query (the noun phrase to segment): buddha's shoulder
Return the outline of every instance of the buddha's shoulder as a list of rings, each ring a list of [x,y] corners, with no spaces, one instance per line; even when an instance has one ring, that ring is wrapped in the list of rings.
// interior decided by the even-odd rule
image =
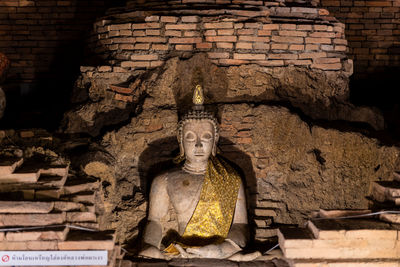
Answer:
[[[185,172],[180,168],[176,167],[162,173],[156,176],[153,181],[153,185],[154,183],[158,184],[163,183],[168,183],[168,180],[172,180],[176,179],[185,175]]]

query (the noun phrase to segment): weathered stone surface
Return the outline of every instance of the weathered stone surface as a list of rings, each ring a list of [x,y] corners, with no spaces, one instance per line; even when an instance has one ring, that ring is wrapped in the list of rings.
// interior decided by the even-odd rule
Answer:
[[[273,220],[279,223],[303,223],[312,210],[325,209],[368,209],[368,201],[363,197],[369,195],[369,184],[380,176],[385,180],[391,179],[399,153],[399,148],[380,145],[378,140],[366,137],[359,133],[338,130],[309,125],[285,108],[262,105],[254,106],[246,104],[221,105],[217,107],[221,125],[221,136],[219,147],[223,155],[243,170],[248,188],[249,213],[254,215],[254,209],[260,207],[266,210],[273,210],[276,214]],[[138,223],[145,215],[145,205],[138,209],[144,201],[139,190],[146,194],[151,179],[158,172],[173,165],[170,160],[178,153],[176,138],[176,124],[178,120],[176,111],[168,109],[154,109],[155,101],[160,101],[161,96],[145,99],[143,111],[128,124],[117,130],[109,132],[103,136],[102,145],[115,159],[115,164],[109,167],[114,173],[116,187],[110,186],[103,189],[106,194],[106,210],[114,221],[113,226],[121,231],[121,236],[134,238],[135,234],[130,229],[137,227]],[[173,101],[171,93],[163,96],[169,101]],[[136,186],[138,191],[132,196],[132,185]],[[110,213],[116,206],[119,210],[117,214]],[[125,200],[121,199],[121,195],[131,196]],[[173,224],[174,218],[165,219]],[[163,82],[168,83],[168,78]]]
[[[69,230],[69,228],[67,227],[60,227],[59,229],[55,228],[46,230],[38,231],[34,231],[12,232],[8,232],[6,235],[6,240],[9,241],[29,241],[38,240],[36,241],[43,240],[65,240],[66,237]]]
[[[53,209],[54,205],[54,203],[50,202],[38,202],[18,201],[0,201],[0,213],[48,213]]]
[[[94,213],[88,212],[67,212],[66,217],[67,221],[70,222],[96,222],[96,216]]]
[[[399,228],[391,225],[390,224],[372,220],[352,219],[347,219],[345,220],[314,220],[307,223],[308,228],[313,234],[316,239],[326,240],[331,239],[359,239],[376,240],[376,242],[380,242],[381,239],[386,240],[397,240],[397,233]]]
[[[64,119],[63,129],[69,133],[85,132],[97,136],[103,126],[114,124],[128,119],[127,115],[134,112],[134,106],[144,100],[143,107],[148,108],[168,107],[177,108],[181,112],[187,109],[193,88],[195,83],[202,82],[208,103],[253,102],[278,101],[289,103],[293,106],[299,108],[308,116],[314,119],[341,120],[355,122],[364,122],[376,129],[383,129],[383,116],[375,110],[363,107],[356,107],[347,102],[348,96],[348,75],[340,72],[331,72],[294,66],[282,67],[265,67],[257,65],[250,65],[219,67],[211,62],[205,54],[197,54],[186,60],[182,60],[177,57],[168,60],[162,67],[139,74],[133,72],[130,78],[122,76],[118,78],[116,73],[89,72],[97,78],[88,77],[88,72],[82,74],[80,83],[96,88],[109,86],[119,78],[119,82],[130,82],[129,88],[134,87],[134,93],[125,95],[133,98],[133,103],[129,104],[113,100],[114,93],[103,90],[96,90],[96,96],[90,97],[91,101],[67,113]],[[83,84],[80,89],[86,90]]]
[[[65,201],[55,201],[54,204],[54,209],[60,211],[65,211],[78,210],[82,210],[84,209],[84,205],[82,203],[78,203]]]
[[[0,214],[0,226],[42,226],[56,224],[60,224],[64,223],[65,219],[65,213],[57,213],[53,214]]]
[[[5,175],[13,173],[15,169],[23,163],[23,158],[13,157],[0,157],[0,175]]]

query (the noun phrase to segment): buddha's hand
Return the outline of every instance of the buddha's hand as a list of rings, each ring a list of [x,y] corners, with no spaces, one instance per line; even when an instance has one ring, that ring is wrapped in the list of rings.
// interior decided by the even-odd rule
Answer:
[[[195,256],[205,258],[217,258],[221,259],[230,257],[231,256],[241,250],[241,248],[232,241],[227,239],[222,243],[217,245],[213,244],[197,248],[187,248],[186,251],[187,252]]]
[[[139,256],[151,258],[164,259],[165,259],[165,257],[162,253],[157,247],[151,246],[150,245],[146,247],[140,252],[139,251]]]

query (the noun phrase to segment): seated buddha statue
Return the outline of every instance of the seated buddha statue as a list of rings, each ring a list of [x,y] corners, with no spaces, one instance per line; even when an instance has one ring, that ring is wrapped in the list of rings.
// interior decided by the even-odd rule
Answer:
[[[203,109],[203,95],[201,87],[197,85],[193,98],[194,105],[193,110],[187,113],[179,123],[177,136],[180,149],[180,157],[184,162],[183,166],[164,173],[154,178],[150,191],[148,220],[144,233],[144,249],[138,254],[141,256],[164,259],[174,256],[183,257],[228,258],[241,251],[248,241],[248,225],[245,194],[242,180],[236,171],[224,160],[216,155],[216,147],[219,136],[219,130],[217,121],[213,115]],[[162,232],[161,218],[168,214],[170,203],[177,216],[179,238],[165,249],[161,250]]]

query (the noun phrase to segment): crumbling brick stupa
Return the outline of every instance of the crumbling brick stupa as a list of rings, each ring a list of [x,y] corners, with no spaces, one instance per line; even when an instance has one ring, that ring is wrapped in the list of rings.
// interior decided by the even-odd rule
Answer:
[[[189,109],[193,88],[199,84],[204,88],[206,109],[215,114],[221,126],[219,152],[241,171],[246,190],[249,219],[253,243],[276,242],[277,228],[282,225],[302,224],[308,220],[312,211],[320,209],[367,209],[370,186],[374,180],[392,180],[392,172],[398,170],[399,147],[389,142],[383,144],[374,134],[385,126],[380,113],[371,108],[357,107],[349,103],[349,78],[352,74],[352,61],[347,54],[348,48],[343,24],[333,17],[315,1],[237,1],[231,0],[197,1],[128,1],[124,7],[110,9],[105,16],[96,21],[88,45],[89,54],[72,91],[72,109],[66,112],[59,132],[71,139],[76,135],[90,135],[88,137],[59,144],[52,141],[54,150],[62,149],[71,159],[71,168],[97,178],[102,209],[101,220],[102,228],[116,230],[115,241],[127,248],[130,255],[137,253],[146,216],[149,187],[154,176],[165,169],[173,166],[172,159],[177,155],[176,128],[179,118]],[[36,131],[0,131],[2,145],[11,146],[29,138],[31,146],[35,141]],[[176,223],[174,216],[162,218],[166,225],[173,227]]]
[[[62,129],[66,133],[86,133],[100,138],[102,160],[88,158],[83,167],[88,174],[100,177],[107,183],[106,208],[113,226],[118,228],[120,241],[135,240],[138,235],[151,179],[161,169],[171,165],[172,159],[177,154],[176,129],[178,117],[188,110],[193,89],[198,83],[204,87],[207,107],[216,113],[221,124],[220,152],[244,171],[253,233],[256,240],[263,241],[276,235],[273,223],[295,224],[304,222],[310,210],[321,208],[366,208],[369,202],[361,196],[368,195],[369,185],[378,176],[388,180],[396,166],[398,151],[395,147],[380,145],[379,141],[351,131],[345,132],[318,124],[316,120],[333,121],[361,122],[373,129],[382,129],[384,123],[381,115],[372,109],[356,107],[349,103],[349,77],[352,73],[352,62],[347,55],[347,43],[344,33],[344,26],[314,1],[129,1],[125,7],[109,10],[106,16],[96,22],[89,46],[92,52],[87,61],[94,60],[95,64],[81,67],[81,74],[76,82],[72,98],[75,108],[65,114]],[[173,225],[174,218],[164,218]]]

